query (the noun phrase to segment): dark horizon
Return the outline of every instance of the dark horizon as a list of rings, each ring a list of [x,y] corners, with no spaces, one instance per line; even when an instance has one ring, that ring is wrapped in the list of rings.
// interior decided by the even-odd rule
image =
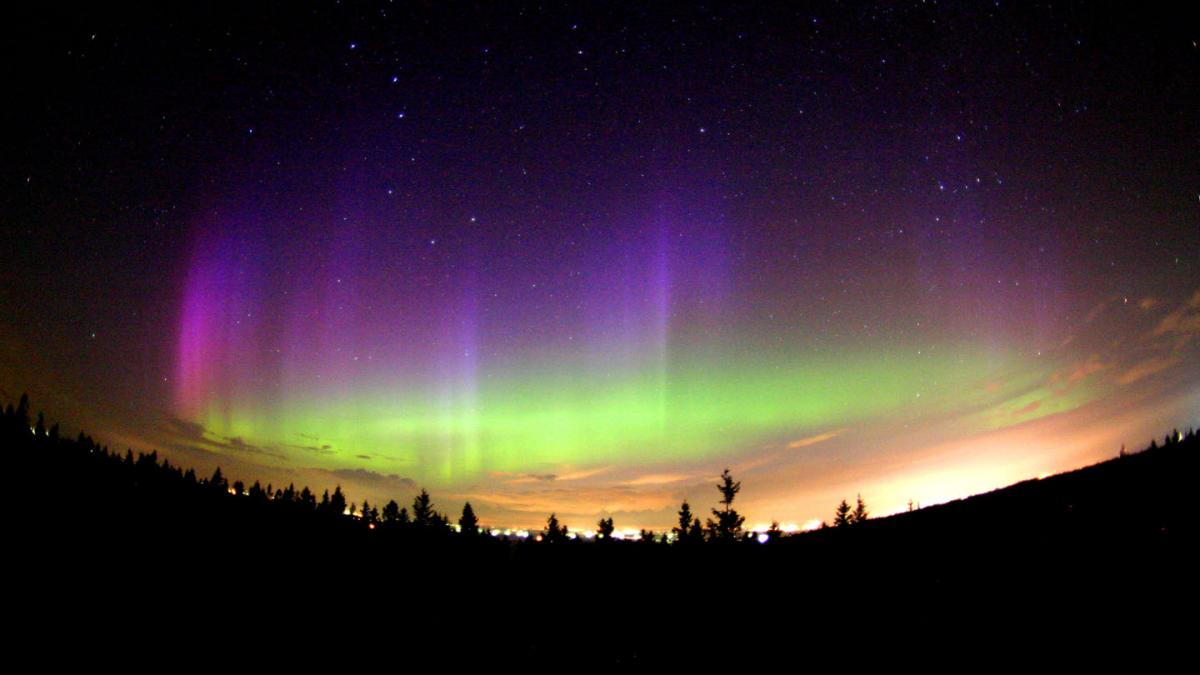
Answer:
[[[681,501],[706,504],[724,467],[742,482],[746,527],[807,529],[860,493],[877,515],[947,501],[1101,461],[1171,429],[1196,425],[1200,400],[1200,31],[1167,7],[928,3],[642,5],[220,2],[202,7],[124,5],[10,8],[3,48],[13,71],[0,200],[0,400],[26,393],[72,437],[82,428],[112,448],[154,451],[207,477],[217,466],[246,482],[342,487],[352,501],[410,503],[423,487],[444,503],[470,502],[484,521],[534,530],[552,513],[584,530],[606,517],[631,530],[670,528]]]
[[[272,651],[311,631],[327,632],[303,652],[367,640],[398,650],[408,662],[542,665],[549,659],[603,664],[694,665],[771,663],[798,658],[795,640],[803,638],[836,657],[843,645],[869,643],[876,651],[900,643],[942,659],[981,645],[1004,645],[1007,653],[1110,658],[1115,648],[1139,654],[1153,644],[1153,659],[1187,645],[1170,613],[1186,607],[1194,586],[1197,505],[1189,486],[1200,462],[1200,442],[1194,431],[1173,430],[1163,440],[1093,466],[954,502],[881,519],[846,505],[836,524],[815,532],[748,537],[737,509],[743,486],[727,473],[716,487],[722,501],[704,525],[684,526],[690,510],[683,504],[678,541],[571,540],[552,514],[538,538],[502,539],[477,531],[473,513],[464,505],[457,533],[422,494],[407,515],[392,504],[358,519],[343,515],[344,501],[284,490],[268,496],[257,484],[244,491],[218,472],[208,480],[148,455],[110,453],[87,437],[61,439],[57,425],[35,424],[24,401],[0,411],[0,440],[5,468],[28,478],[5,489],[12,503],[37,505],[9,516],[5,530],[15,580],[15,614],[41,632],[69,639],[76,650],[100,642],[125,663],[183,651],[217,628],[226,642]],[[732,635],[724,646],[694,644],[713,618]],[[1080,652],[1079,640],[1101,636],[1117,643],[1096,653]],[[62,499],[44,499],[44,480],[63,486]],[[62,617],[51,631],[41,626],[47,612]],[[355,630],[340,630],[339,618],[347,617]]]

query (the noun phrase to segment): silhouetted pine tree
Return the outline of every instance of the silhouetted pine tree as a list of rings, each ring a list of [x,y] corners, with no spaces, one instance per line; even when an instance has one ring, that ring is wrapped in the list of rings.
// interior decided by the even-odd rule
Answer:
[[[329,513],[335,516],[339,516],[345,513],[347,506],[346,499],[340,488],[340,485],[336,485],[334,493],[330,496],[329,505]]]
[[[568,537],[568,527],[564,524],[560,524],[556,516],[553,512],[548,519],[547,523],[547,527],[543,534],[543,540],[552,543],[565,541]]]
[[[606,541],[611,540],[615,528],[613,519],[610,517],[608,518],[601,518],[597,525],[597,534],[601,541]]]
[[[859,494],[856,501],[856,505],[851,516],[851,521],[854,523],[858,523],[865,522],[869,517],[869,513],[861,496],[861,494]]]
[[[30,426],[29,413],[29,399],[27,393],[23,393],[20,398],[15,414],[17,422],[21,435],[26,434]]]
[[[400,508],[396,501],[393,499],[386,504],[382,512],[382,522],[389,525],[394,525],[399,524]]]
[[[458,522],[460,529],[460,533],[469,536],[477,535],[479,531],[479,522],[469,502],[465,502],[464,506]]]
[[[851,507],[844,498],[837,507],[835,511],[835,517],[833,522],[833,526],[838,527],[842,527],[850,525],[853,521],[852,520]]]
[[[722,482],[716,485],[722,496],[721,502],[723,506],[721,510],[713,509],[712,513],[718,520],[709,519],[707,524],[710,538],[716,541],[728,542],[737,540],[741,535],[744,518],[731,508],[736,495],[740,490],[740,482],[734,482],[727,467],[721,476]]]
[[[220,493],[226,493],[228,490],[228,484],[221,471],[219,465],[215,470],[213,475],[209,480],[209,487],[214,491]],[[130,461],[132,460],[132,454],[131,452],[127,455]]]
[[[694,517],[691,511],[689,503],[686,500],[682,502],[681,508],[678,513],[678,526],[672,529],[676,536],[677,543],[686,543],[690,541],[690,530]]]
[[[422,489],[420,493],[414,498],[412,514],[413,525],[422,528],[432,528],[439,524],[439,515],[433,507],[430,496],[426,490]]]

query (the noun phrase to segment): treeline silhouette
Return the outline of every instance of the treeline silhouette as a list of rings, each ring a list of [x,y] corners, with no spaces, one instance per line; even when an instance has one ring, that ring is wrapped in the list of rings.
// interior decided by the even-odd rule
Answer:
[[[44,416],[39,412],[36,423],[31,425],[28,397],[23,395],[15,407],[10,403],[3,412],[7,443],[38,455],[25,458],[61,480],[81,479],[73,494],[82,494],[104,485],[105,493],[94,495],[96,505],[132,494],[147,504],[168,501],[175,512],[158,507],[131,517],[146,518],[162,513],[175,523],[172,530],[189,521],[189,512],[199,507],[201,518],[232,509],[256,523],[267,519],[295,521],[302,524],[279,523],[285,527],[352,528],[378,530],[377,538],[402,537],[416,539],[424,546],[443,544],[452,539],[496,536],[480,523],[469,501],[464,504],[455,529],[448,515],[437,510],[428,492],[423,488],[408,507],[391,500],[381,509],[364,500],[361,505],[349,501],[339,485],[323,491],[319,499],[307,485],[297,489],[294,483],[279,487],[257,481],[248,486],[241,480],[230,480],[218,466],[210,477],[199,477],[193,469],[171,464],[156,451],[135,454],[131,448],[116,454],[83,432],[72,442],[60,438],[58,424],[46,429]],[[741,487],[726,468],[717,487],[721,495],[720,509],[714,507],[705,527],[692,514],[686,499],[680,507],[680,524],[668,534],[643,529],[635,540],[645,544],[751,543],[758,540],[744,526],[745,518],[732,508],[734,499]],[[562,543],[578,538],[551,513],[543,530],[531,532],[530,542]],[[611,518],[598,521],[595,541],[610,543],[624,540],[614,536],[616,526]],[[839,512],[833,523],[838,526],[863,521],[868,517],[860,495],[857,509],[847,518]],[[785,536],[776,522],[768,532],[772,539]],[[132,513],[140,511],[136,503],[127,505]]]
[[[280,608],[303,599],[309,612],[379,616],[397,608],[423,608],[413,639],[441,645],[448,637],[433,626],[469,615],[520,656],[573,654],[568,637],[603,629],[608,647],[599,660],[670,662],[673,652],[661,642],[694,638],[695,628],[680,619],[733,611],[746,628],[767,632],[800,628],[772,617],[788,607],[852,622],[856,606],[882,608],[910,626],[935,627],[947,616],[998,617],[1025,610],[1049,596],[1064,599],[1075,618],[1097,618],[1083,608],[1118,598],[1158,601],[1194,584],[1197,505],[1194,495],[1198,442],[1194,431],[1173,432],[1144,450],[1079,470],[889,517],[871,518],[863,498],[838,504],[831,523],[813,532],[787,534],[775,524],[762,536],[750,536],[733,504],[742,486],[725,470],[716,488],[720,498],[704,525],[685,500],[670,536],[644,531],[639,541],[618,540],[612,518],[600,519],[594,540],[576,536],[552,513],[542,531],[524,539],[491,536],[467,502],[454,528],[424,489],[408,504],[350,504],[339,487],[318,496],[308,487],[231,483],[219,468],[207,478],[152,453],[112,452],[84,433],[66,440],[23,397],[3,410],[0,434],[9,484],[8,535],[15,576],[39,588],[38,607],[85,607],[95,619],[130,602],[152,612],[184,613],[197,621],[247,604]],[[527,633],[522,622],[544,622],[554,616],[549,634]],[[662,640],[638,641],[649,633]]]

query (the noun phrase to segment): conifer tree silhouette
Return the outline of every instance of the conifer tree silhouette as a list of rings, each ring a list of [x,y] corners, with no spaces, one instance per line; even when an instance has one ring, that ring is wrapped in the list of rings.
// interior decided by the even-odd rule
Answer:
[[[547,523],[547,527],[543,534],[544,541],[552,543],[565,541],[568,537],[568,527],[564,524],[560,524],[556,516],[553,512],[549,517]]]
[[[479,533],[479,522],[469,502],[465,502],[462,513],[458,521],[460,533],[469,536],[473,536]]]
[[[677,543],[686,543],[691,540],[690,531],[694,517],[691,511],[689,503],[685,499],[682,503],[681,508],[678,513],[678,525],[671,530],[675,533]]]
[[[338,484],[330,497],[329,506],[329,513],[335,516],[340,516],[344,514],[347,508],[347,501]]]
[[[209,485],[215,492],[224,493],[228,491],[228,484],[221,471],[219,465],[215,470],[213,475],[209,481]],[[130,451],[127,455],[128,459],[132,459],[132,453]]]
[[[835,517],[832,526],[839,527],[849,526],[852,522],[852,518],[851,507],[844,498],[837,507],[835,511]]]
[[[414,499],[412,511],[412,520],[414,525],[423,528],[428,528],[437,524],[439,515],[433,507],[430,496],[426,490],[422,489],[421,491]]]
[[[852,514],[851,515],[851,521],[854,523],[858,523],[865,522],[869,517],[869,513],[861,496],[861,494],[859,494],[856,501],[856,505]]]
[[[597,536],[604,541],[611,540],[615,528],[613,519],[611,517],[607,518],[601,518],[597,525]]]
[[[740,516],[732,507],[734,499],[741,488],[740,482],[734,482],[727,467],[721,477],[722,482],[716,486],[722,495],[721,503],[722,509],[712,509],[712,514],[717,517],[715,522],[711,518],[707,522],[710,538],[716,541],[728,542],[736,540],[741,536],[744,517]]]
[[[393,499],[386,504],[382,512],[382,522],[386,524],[393,525],[398,524],[400,519],[400,508],[396,501]]]

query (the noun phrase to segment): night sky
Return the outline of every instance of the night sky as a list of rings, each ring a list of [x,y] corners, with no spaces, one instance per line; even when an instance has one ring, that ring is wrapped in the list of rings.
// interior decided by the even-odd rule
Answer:
[[[876,515],[959,497],[1107,458],[1200,420],[1200,24],[1190,17],[1070,3],[526,3],[279,2],[34,10],[4,20],[6,118],[0,136],[0,399],[24,393],[72,436],[83,428],[114,449],[159,450],[174,462],[247,480],[345,489],[351,501],[408,501],[423,486],[452,514],[469,499],[488,526],[538,527],[551,511],[575,529],[612,515],[618,528],[668,527],[684,497],[702,514],[717,501],[716,478],[727,465],[744,486],[736,504],[752,525],[811,526],[860,492]]]

